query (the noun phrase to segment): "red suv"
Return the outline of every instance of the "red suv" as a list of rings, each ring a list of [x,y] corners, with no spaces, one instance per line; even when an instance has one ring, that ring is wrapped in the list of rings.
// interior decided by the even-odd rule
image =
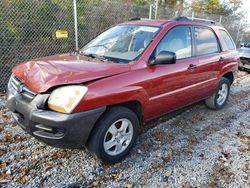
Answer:
[[[85,146],[103,161],[113,163],[123,158],[133,146],[143,124],[148,121],[201,100],[205,100],[206,105],[213,109],[221,109],[228,99],[230,86],[233,82],[240,61],[233,41],[227,31],[221,26],[213,22],[199,21],[184,17],[180,17],[173,20],[135,20],[120,24],[106,31],[91,41],[77,53],[57,55],[33,60],[18,65],[13,68],[11,77],[8,84],[7,97],[7,106],[13,113],[13,117],[22,128],[36,138],[46,143],[56,146],[62,146],[80,148]]]

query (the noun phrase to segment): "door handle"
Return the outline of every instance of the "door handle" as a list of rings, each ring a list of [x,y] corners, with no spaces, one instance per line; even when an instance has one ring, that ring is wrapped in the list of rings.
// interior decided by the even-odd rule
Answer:
[[[196,69],[197,67],[197,65],[191,64],[190,64],[187,69],[190,70]]]
[[[219,62],[222,62],[226,59],[224,57],[220,57]]]

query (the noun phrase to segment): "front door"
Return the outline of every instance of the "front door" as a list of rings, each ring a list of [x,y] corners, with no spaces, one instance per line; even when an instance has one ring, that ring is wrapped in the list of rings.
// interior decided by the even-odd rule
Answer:
[[[146,106],[145,112],[148,117],[154,118],[162,115],[168,112],[173,111],[189,104],[196,100],[196,94],[193,87],[198,83],[197,76],[197,70],[194,64],[196,58],[192,56],[192,40],[191,27],[187,26],[177,26],[172,29],[165,35],[156,48],[153,56],[157,56],[161,51],[168,51],[175,52],[177,57],[176,64],[171,64],[148,66],[147,71],[150,76],[151,80],[151,87],[147,91],[149,95],[149,100]]]

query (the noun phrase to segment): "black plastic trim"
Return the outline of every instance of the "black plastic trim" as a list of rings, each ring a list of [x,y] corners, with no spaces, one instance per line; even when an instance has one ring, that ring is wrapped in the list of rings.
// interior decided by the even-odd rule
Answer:
[[[44,106],[43,104],[48,99],[48,94],[38,94],[30,103],[26,100],[10,86],[7,90],[7,98],[6,107],[10,109],[17,124],[23,128],[27,132],[41,141],[54,146],[58,147],[77,148],[81,148],[85,145],[92,130],[96,122],[101,115],[105,112],[106,106],[86,111],[77,113],[67,114],[56,112],[49,110],[40,109],[39,106]]]

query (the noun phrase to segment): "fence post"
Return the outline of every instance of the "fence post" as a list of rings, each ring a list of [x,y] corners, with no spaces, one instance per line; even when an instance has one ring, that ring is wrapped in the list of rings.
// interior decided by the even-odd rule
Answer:
[[[77,52],[79,50],[78,43],[78,29],[77,14],[77,9],[76,0],[73,0],[74,12],[74,20],[75,34],[75,48]]]
[[[194,16],[194,12],[192,12],[192,20],[194,20],[195,14]]]
[[[150,4],[149,11],[149,18],[151,21],[152,17],[152,4]]]
[[[236,45],[237,45],[240,32],[241,26],[241,19],[240,21],[237,33],[236,38],[236,42],[235,40]]]
[[[157,19],[158,9],[158,0],[155,0],[155,21]]]
[[[221,25],[222,20],[222,16],[220,16],[219,24],[220,23]]]

